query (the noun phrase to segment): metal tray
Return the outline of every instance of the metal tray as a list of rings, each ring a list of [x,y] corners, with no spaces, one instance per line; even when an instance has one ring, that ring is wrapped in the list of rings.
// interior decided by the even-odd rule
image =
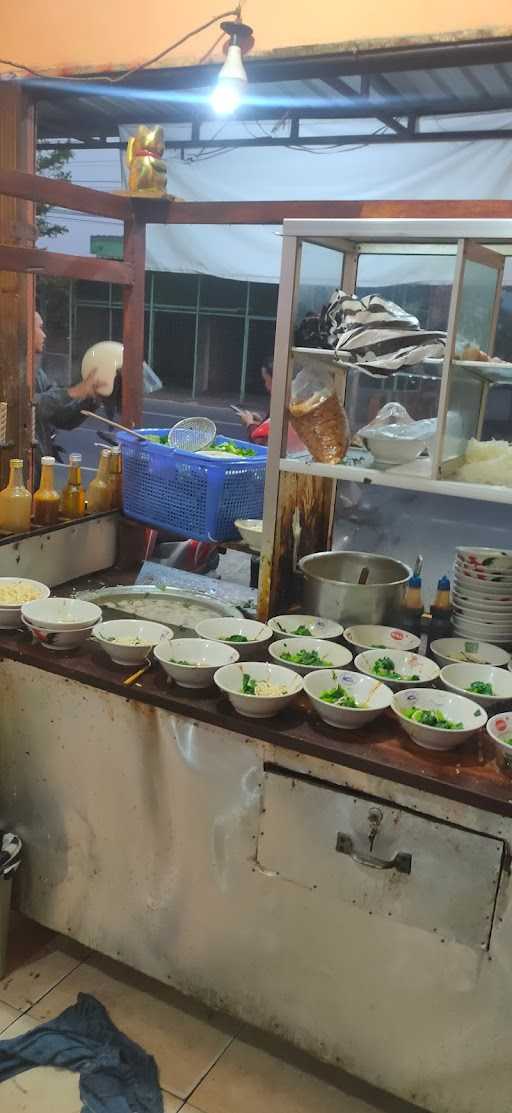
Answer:
[[[123,599],[159,599],[163,600],[176,599],[181,603],[200,604],[206,611],[210,612],[210,617],[241,617],[241,611],[232,605],[212,599],[206,594],[200,593],[184,592],[178,588],[149,586],[120,586],[77,593],[77,597],[95,603],[102,608],[104,620],[126,617],[133,618],[141,617],[123,609],[121,603]],[[155,618],[151,621],[158,621],[174,630],[195,634],[194,627],[175,624],[164,617]],[[120,603],[109,606],[110,602],[118,599]]]

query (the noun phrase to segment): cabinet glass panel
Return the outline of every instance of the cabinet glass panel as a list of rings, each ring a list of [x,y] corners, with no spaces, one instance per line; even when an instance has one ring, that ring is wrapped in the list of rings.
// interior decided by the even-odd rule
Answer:
[[[356,291],[358,295],[379,294],[397,304],[403,309],[417,317],[421,328],[432,330],[447,330],[451,291],[454,277],[455,255],[442,253],[427,254],[427,245],[423,245],[425,251],[421,254],[373,253],[362,254],[359,259]]]
[[[491,354],[494,308],[500,276],[500,272],[491,267],[470,259],[465,260],[462,293],[460,300],[457,327],[456,354],[463,353],[465,345],[469,345],[487,354]]]
[[[332,292],[340,287],[343,262],[343,253],[332,250],[315,244],[303,243],[302,250],[299,285],[295,308],[295,326],[300,326],[306,315],[318,314],[330,298]],[[299,346],[303,346],[303,340],[299,334],[296,339]]]
[[[501,278],[500,259],[496,257],[496,266],[493,262],[489,251],[489,264],[465,257],[464,262],[455,333],[455,360],[451,365],[448,385],[446,418],[441,457],[441,471],[445,476],[457,470],[458,465],[464,461],[467,445],[472,438],[481,439],[488,393],[485,376],[487,363],[481,357],[493,355],[496,314],[496,302],[500,295]],[[462,359],[474,365],[469,367],[459,363]]]

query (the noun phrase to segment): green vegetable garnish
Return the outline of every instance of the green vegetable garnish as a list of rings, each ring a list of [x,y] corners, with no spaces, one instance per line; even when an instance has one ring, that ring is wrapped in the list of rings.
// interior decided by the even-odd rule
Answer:
[[[373,674],[381,678],[404,682],[419,681],[420,679],[419,674],[402,675],[396,672],[394,664],[391,658],[387,657],[377,659],[372,670]]]
[[[224,639],[228,642],[245,643],[249,640],[246,636],[240,634],[234,634]]]
[[[463,729],[463,722],[453,722],[447,719],[441,711],[437,709],[431,709],[427,710],[415,707],[411,707],[403,712],[404,716],[410,720],[420,723],[423,725],[449,730],[458,730]]]
[[[180,665],[185,666],[194,667],[195,663],[180,659],[168,659],[169,663],[179,664]]]
[[[145,439],[153,443],[164,445],[169,447],[168,440],[166,435],[161,435],[145,434]]]
[[[215,445],[207,451],[217,452],[242,457],[253,457],[257,454],[253,448],[239,446],[230,441],[229,441],[221,445]]]
[[[280,654],[280,658],[283,660],[305,666],[309,666],[332,667],[332,662],[321,658],[316,648],[312,650],[302,649],[295,653],[292,653],[287,650]]]
[[[342,686],[339,685],[332,689],[322,692],[319,697],[323,701],[335,705],[350,708],[356,708],[359,706],[357,702]]]
[[[243,694],[252,695],[256,695],[256,680],[248,674],[243,673],[242,678],[242,688],[241,690]]]
[[[297,636],[308,637],[313,636],[312,630],[308,627],[304,625],[298,625],[295,630],[287,631],[281,623],[277,623],[278,628],[284,633],[290,636]]]
[[[470,684],[469,688],[465,689],[469,692],[472,692],[476,694],[493,696],[494,694],[493,689],[491,684],[481,681],[476,680]]]

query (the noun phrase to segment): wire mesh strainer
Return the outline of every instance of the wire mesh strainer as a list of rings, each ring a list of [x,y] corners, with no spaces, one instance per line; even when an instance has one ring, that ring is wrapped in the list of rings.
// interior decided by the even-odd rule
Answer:
[[[205,449],[211,445],[215,439],[217,432],[215,423],[208,418],[200,417],[194,417],[181,420],[172,427],[168,435],[168,443],[170,447],[195,452]]]

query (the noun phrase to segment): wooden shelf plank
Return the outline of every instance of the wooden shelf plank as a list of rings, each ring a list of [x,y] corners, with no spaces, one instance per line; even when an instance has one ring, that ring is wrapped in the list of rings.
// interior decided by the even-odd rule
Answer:
[[[133,283],[133,268],[127,263],[111,260],[101,259],[94,256],[76,256],[33,248],[0,245],[0,269],[19,273],[34,272],[52,276],[115,283],[130,287]]]

